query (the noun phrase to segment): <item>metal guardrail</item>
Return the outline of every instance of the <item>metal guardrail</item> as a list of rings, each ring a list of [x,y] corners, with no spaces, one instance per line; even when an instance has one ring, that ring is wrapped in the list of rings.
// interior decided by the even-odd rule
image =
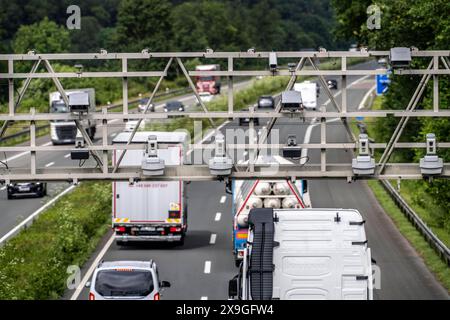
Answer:
[[[381,180],[380,182],[396,204],[409,220],[422,235],[425,239],[436,251],[444,262],[450,267],[450,251],[447,247],[433,232],[423,221],[418,215],[406,202],[397,191],[389,182],[385,180]]]
[[[0,138],[0,143],[3,142],[11,140],[21,136],[26,135],[30,133],[30,129],[28,128],[10,135],[6,136]],[[179,89],[163,92],[156,95],[154,96],[157,98],[163,97],[175,94],[179,94],[186,93],[188,92],[189,88],[181,88],[183,89]],[[122,103],[115,103],[117,104],[112,104],[107,106],[108,110],[120,107],[122,106]],[[36,127],[36,132],[49,128],[49,125],[44,125],[42,126]],[[129,100],[129,104],[134,104],[144,97],[140,97],[142,98],[138,98],[131,100]],[[96,111],[101,111],[102,107],[98,107]]]

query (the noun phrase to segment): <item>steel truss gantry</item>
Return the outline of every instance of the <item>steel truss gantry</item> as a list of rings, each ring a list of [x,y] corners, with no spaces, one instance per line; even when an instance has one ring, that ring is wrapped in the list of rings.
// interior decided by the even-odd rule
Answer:
[[[369,51],[363,49],[357,52],[338,51],[292,52],[275,52],[277,59],[293,62],[295,67],[258,70],[235,70],[235,61],[243,59],[259,59],[268,60],[272,52],[216,52],[209,50],[202,52],[151,52],[144,50],[139,53],[109,53],[103,50],[99,53],[77,54],[43,54],[32,52],[16,55],[0,55],[0,63],[7,63],[7,73],[0,73],[0,79],[8,80],[8,113],[0,114],[0,120],[3,124],[0,130],[0,137],[5,133],[9,124],[18,121],[30,122],[30,144],[26,146],[0,147],[0,153],[27,152],[31,154],[29,168],[13,168],[0,164],[0,182],[21,181],[68,181],[77,182],[83,180],[126,180],[130,181],[149,180],[212,180],[224,178],[211,175],[206,164],[180,165],[166,168],[164,176],[145,176],[140,168],[121,168],[120,163],[127,150],[144,150],[145,145],[131,143],[141,121],[167,119],[167,113],[148,113],[148,109],[174,61],[188,81],[189,85],[203,111],[171,113],[171,116],[181,116],[194,119],[207,119],[214,129],[221,119],[258,118],[271,118],[259,141],[255,142],[253,122],[250,122],[250,144],[227,144],[227,150],[245,149],[249,151],[249,161],[244,164],[235,164],[230,177],[243,179],[284,177],[313,179],[322,178],[366,179],[419,179],[423,177],[418,163],[387,163],[395,148],[427,148],[425,143],[398,142],[409,119],[423,117],[450,117],[448,106],[441,106],[439,98],[439,77],[450,75],[449,50],[429,51],[411,50],[412,60],[421,59],[429,64],[426,69],[395,69],[391,71],[396,75],[417,76],[421,79],[408,105],[402,110],[395,109],[374,111],[368,110],[350,111],[348,107],[347,90],[347,77],[352,76],[371,76],[387,74],[388,69],[348,69],[348,61],[357,58],[370,59],[389,56],[390,51]],[[83,114],[68,113],[64,114],[36,113],[34,109],[25,114],[16,112],[33,79],[51,79],[67,104],[68,100],[60,80],[66,78],[97,78],[122,78],[122,112],[108,112],[105,107],[98,112]],[[292,112],[284,110],[279,102],[273,112],[249,110],[236,112],[234,105],[234,82],[238,77],[279,76],[290,77],[285,90],[291,90],[299,76],[313,76],[318,78],[333,107],[333,111],[308,111]],[[301,121],[310,118],[320,119],[321,133],[321,143],[297,144],[302,148],[321,150],[321,163],[279,165],[276,170],[256,161],[260,151],[270,148],[281,149],[284,145],[266,144],[270,133],[278,118],[297,119]],[[359,143],[348,126],[348,120],[357,117],[376,118],[389,116],[400,118],[399,123],[388,143],[370,143],[371,150],[383,148],[384,152],[373,174],[360,176],[353,173],[351,163],[327,163],[326,151],[332,149],[356,150]],[[85,139],[87,149],[96,163],[96,167],[38,168],[36,162],[36,154],[40,152],[70,151],[74,146],[36,146],[36,121],[48,121],[52,120],[74,121]],[[218,76],[226,78],[228,84],[227,109],[219,111],[210,111],[202,101],[191,78],[199,76]],[[157,77],[158,81],[153,89],[145,113],[130,113],[128,109],[128,79]],[[55,72],[52,63],[60,61],[109,61],[121,61],[121,71],[99,71]],[[132,120],[138,121],[126,145],[109,144],[107,137],[109,123],[113,120],[125,122]],[[330,143],[326,141],[326,119],[337,119],[343,123],[349,136],[349,143]],[[193,58],[226,61],[227,69],[222,71],[188,71],[183,62]],[[99,120],[102,124],[102,143],[95,146],[81,124],[81,120]],[[147,60],[166,61],[164,70],[129,71],[129,62],[133,60]],[[339,104],[326,84],[324,76],[338,76],[342,79],[341,100]],[[432,80],[433,103],[430,109],[416,109],[429,81]],[[341,68],[333,70],[321,70],[317,60],[326,61],[330,59],[339,60]],[[16,64],[25,62],[33,65],[29,73],[16,73],[14,69]],[[124,150],[115,165],[110,165],[110,153],[115,150]],[[450,178],[450,163],[444,163],[443,172],[435,177]],[[450,141],[437,141],[437,148],[450,148]],[[209,149],[215,145],[196,145],[190,145],[193,150],[200,148]],[[15,87],[19,81],[21,86],[16,96]],[[39,71],[41,64],[46,68]]]

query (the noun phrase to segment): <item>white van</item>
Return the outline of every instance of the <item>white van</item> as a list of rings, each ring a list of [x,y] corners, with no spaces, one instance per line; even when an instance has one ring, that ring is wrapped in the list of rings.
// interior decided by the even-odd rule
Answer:
[[[316,110],[317,106],[317,84],[313,82],[308,81],[304,81],[304,82],[294,84],[294,91],[300,92],[301,94],[303,105],[305,109],[307,109]]]

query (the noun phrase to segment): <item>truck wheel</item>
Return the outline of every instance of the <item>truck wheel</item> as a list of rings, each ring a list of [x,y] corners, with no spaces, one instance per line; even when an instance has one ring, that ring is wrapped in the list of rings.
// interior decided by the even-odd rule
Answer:
[[[118,240],[117,242],[116,240],[116,245],[119,246],[125,246],[125,242]]]
[[[183,246],[185,242],[185,235],[183,235],[179,241],[177,243],[178,246]]]
[[[8,192],[7,195],[7,199],[9,200],[13,199],[13,195],[12,194]]]

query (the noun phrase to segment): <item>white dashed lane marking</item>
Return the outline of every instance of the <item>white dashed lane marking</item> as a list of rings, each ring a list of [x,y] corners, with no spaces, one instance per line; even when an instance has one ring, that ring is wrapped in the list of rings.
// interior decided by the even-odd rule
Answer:
[[[220,221],[221,217],[221,213],[219,212],[217,212],[215,216],[215,221]]]
[[[51,162],[47,164],[46,163],[45,167],[49,167],[54,165],[55,163],[56,162]]]
[[[226,200],[226,196],[222,196],[220,200],[221,205],[222,204],[225,203]]]
[[[211,271],[211,261],[205,261],[204,269],[204,273],[207,274],[209,274]]]
[[[211,234],[210,240],[210,244],[215,244],[217,236],[216,234]]]

